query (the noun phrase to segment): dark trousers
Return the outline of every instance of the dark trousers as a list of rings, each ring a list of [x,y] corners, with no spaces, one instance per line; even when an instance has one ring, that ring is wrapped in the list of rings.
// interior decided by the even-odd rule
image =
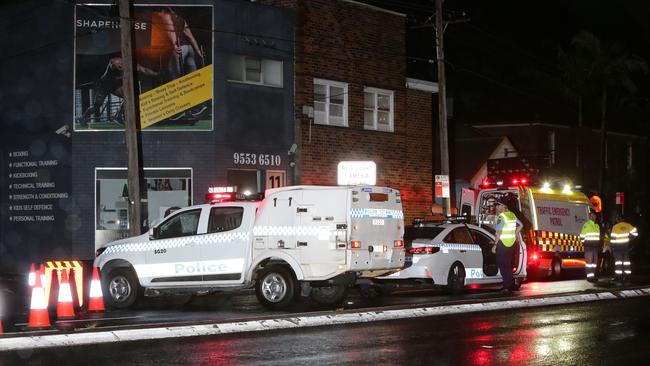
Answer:
[[[615,268],[615,274],[617,278],[628,277],[631,275],[631,268],[629,256],[629,243],[615,243],[611,245],[612,253],[614,258]]]
[[[496,246],[496,261],[503,280],[503,287],[512,290],[514,289],[514,283],[512,269],[512,261],[513,251],[514,245],[509,247],[505,246],[500,240]]]
[[[599,241],[594,241],[592,242],[584,242],[585,268],[587,280],[596,280],[598,277],[597,265],[598,261],[598,255]]]

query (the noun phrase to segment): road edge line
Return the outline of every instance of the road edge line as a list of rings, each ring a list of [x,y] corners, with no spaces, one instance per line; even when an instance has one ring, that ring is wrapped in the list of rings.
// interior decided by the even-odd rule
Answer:
[[[547,306],[637,297],[650,296],[650,288],[613,291],[561,296],[497,301],[451,305],[442,305],[416,308],[357,312],[347,313],[259,320],[237,322],[150,328],[90,332],[7,338],[0,338],[0,352],[68,346],[78,346],[105,343],[180,338],[286,329],[360,323],[455,314],[464,313]]]

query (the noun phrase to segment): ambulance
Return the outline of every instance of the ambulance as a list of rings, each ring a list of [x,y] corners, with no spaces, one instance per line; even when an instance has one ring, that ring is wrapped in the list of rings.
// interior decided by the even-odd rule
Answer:
[[[553,187],[547,182],[541,187],[527,187],[527,179],[522,180],[514,179],[506,186],[502,180],[497,182],[492,188],[487,178],[482,184],[483,190],[464,189],[461,193],[461,214],[471,217],[480,226],[493,230],[496,217],[494,201],[505,196],[511,198],[514,204],[510,207],[524,224],[523,236],[527,246],[527,272],[541,277],[558,279],[564,269],[585,267],[584,248],[579,236],[583,225],[588,219],[588,215],[591,204],[586,195],[572,189],[570,185],[564,184],[560,187]]]
[[[301,293],[324,305],[336,305],[344,300],[349,286],[355,284],[357,279],[385,274],[404,266],[405,254],[403,246],[404,222],[400,192],[392,188],[372,186],[294,186],[267,190],[259,199],[240,199],[236,193],[216,190],[206,195],[208,203],[184,208],[173,212],[145,234],[109,243],[101,247],[96,253],[95,266],[100,268],[104,296],[107,304],[115,308],[130,308],[144,295],[153,296],[166,293],[205,293],[253,288],[260,303],[270,309],[287,308]]]

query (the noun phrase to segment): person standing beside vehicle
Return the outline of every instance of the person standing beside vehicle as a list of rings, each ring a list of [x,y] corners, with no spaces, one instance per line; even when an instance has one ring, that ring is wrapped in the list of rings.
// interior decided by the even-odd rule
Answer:
[[[638,235],[637,229],[633,226],[625,221],[619,216],[617,219],[617,223],[611,228],[610,241],[611,247],[614,258],[615,270],[615,279],[621,282],[629,280],[632,272],[629,254],[630,250],[630,240]]]
[[[589,218],[583,225],[580,236],[583,243],[584,249],[586,277],[588,282],[596,282],[598,279],[597,269],[599,245],[600,241],[600,228],[596,221],[597,216],[595,211],[591,210],[589,214]]]
[[[492,250],[496,255],[496,259],[503,281],[503,287],[500,291],[505,294],[509,294],[515,290],[514,281],[512,270],[513,247],[516,241],[517,236],[521,230],[523,226],[514,213],[510,211],[504,198],[496,199],[496,209],[497,215],[495,227],[495,243]]]

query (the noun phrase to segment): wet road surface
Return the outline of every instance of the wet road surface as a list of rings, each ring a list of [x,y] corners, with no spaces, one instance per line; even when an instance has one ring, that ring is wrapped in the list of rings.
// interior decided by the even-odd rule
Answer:
[[[243,335],[223,336],[73,347],[42,350],[0,353],[0,365],[17,364],[49,365],[64,364],[105,365],[123,363],[133,365],[192,365],[196,364],[235,365],[278,365],[297,364],[332,365],[363,364],[415,364],[448,365],[531,364],[535,365],[568,364],[572,365],[601,364],[645,364],[650,351],[650,298],[618,300],[563,306],[461,315],[434,317],[351,325],[343,325],[280,331],[269,331]]]

